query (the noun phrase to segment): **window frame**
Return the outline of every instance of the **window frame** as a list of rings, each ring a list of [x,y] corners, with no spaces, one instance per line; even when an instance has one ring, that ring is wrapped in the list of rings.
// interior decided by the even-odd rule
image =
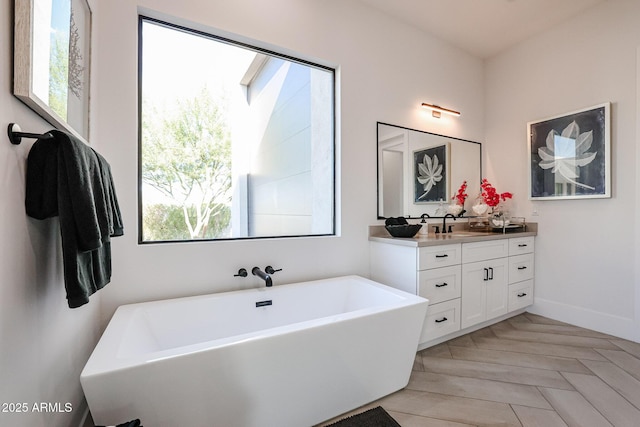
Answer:
[[[217,34],[213,28],[206,31],[173,23],[166,20],[139,14],[138,18],[138,74],[137,78],[138,88],[137,100],[138,104],[138,150],[137,173],[138,189],[137,193],[138,205],[138,244],[184,243],[197,242],[246,241],[254,240],[327,237],[337,236],[338,200],[337,176],[338,148],[337,140],[338,110],[336,103],[337,99],[337,68],[316,63],[311,61],[258,46],[259,42],[252,41],[253,44]],[[142,173],[143,167],[142,144],[142,135],[143,87],[142,83],[143,71],[143,40],[142,29],[145,22],[151,23],[234,46],[244,48],[249,50],[314,68],[330,72],[332,89],[331,98],[331,139],[332,161],[331,165],[332,197],[331,232],[315,234],[279,235],[191,239],[169,240],[143,240],[143,199],[142,190],[143,184]]]

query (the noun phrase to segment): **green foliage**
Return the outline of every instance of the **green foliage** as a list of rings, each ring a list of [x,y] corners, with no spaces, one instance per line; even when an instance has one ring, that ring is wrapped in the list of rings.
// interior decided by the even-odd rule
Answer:
[[[182,207],[174,205],[156,204],[144,207],[143,218],[143,237],[145,241],[178,240],[190,240],[191,237],[186,226]],[[227,206],[221,206],[217,215],[211,217],[200,238],[205,239],[211,239],[231,236],[229,227],[231,215],[231,209]]]
[[[231,202],[231,137],[225,114],[225,99],[216,99],[204,88],[197,97],[178,102],[176,111],[172,114],[145,103],[143,108],[142,151],[142,180],[157,189],[182,210],[183,223],[180,230],[166,231],[171,234],[188,232],[189,239],[206,238],[211,231],[210,225],[213,218],[218,217],[216,229],[221,230],[227,229],[231,216],[226,214]],[[170,222],[178,228],[177,217]],[[226,216],[226,223],[222,222]]]
[[[49,97],[48,104],[53,111],[66,121],[67,118],[68,79],[69,52],[68,43],[65,43],[64,36],[60,33],[56,33],[52,41],[51,54],[49,68]]]

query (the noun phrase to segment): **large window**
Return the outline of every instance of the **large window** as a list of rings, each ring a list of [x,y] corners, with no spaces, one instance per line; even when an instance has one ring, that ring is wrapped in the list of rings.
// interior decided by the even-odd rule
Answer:
[[[334,69],[213,35],[142,17],[140,21],[140,99],[140,242],[146,242],[327,235],[335,234],[334,123]]]

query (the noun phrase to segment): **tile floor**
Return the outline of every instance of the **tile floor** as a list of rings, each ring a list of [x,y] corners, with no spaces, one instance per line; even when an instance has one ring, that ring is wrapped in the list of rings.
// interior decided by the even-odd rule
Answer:
[[[523,426],[553,427],[558,426],[640,426],[640,344],[551,320],[540,316],[525,313],[494,325],[424,350],[417,354],[409,384],[406,388],[357,410],[353,413],[380,405],[404,427]]]

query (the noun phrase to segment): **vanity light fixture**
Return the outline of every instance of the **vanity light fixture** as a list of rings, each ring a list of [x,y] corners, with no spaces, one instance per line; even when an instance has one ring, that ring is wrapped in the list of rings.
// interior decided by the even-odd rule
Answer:
[[[429,104],[425,103],[422,103],[422,107],[427,109],[432,110],[432,116],[438,118],[440,118],[442,113],[450,114],[451,115],[455,116],[459,116],[462,114],[458,111],[454,110],[438,106],[438,105]]]

